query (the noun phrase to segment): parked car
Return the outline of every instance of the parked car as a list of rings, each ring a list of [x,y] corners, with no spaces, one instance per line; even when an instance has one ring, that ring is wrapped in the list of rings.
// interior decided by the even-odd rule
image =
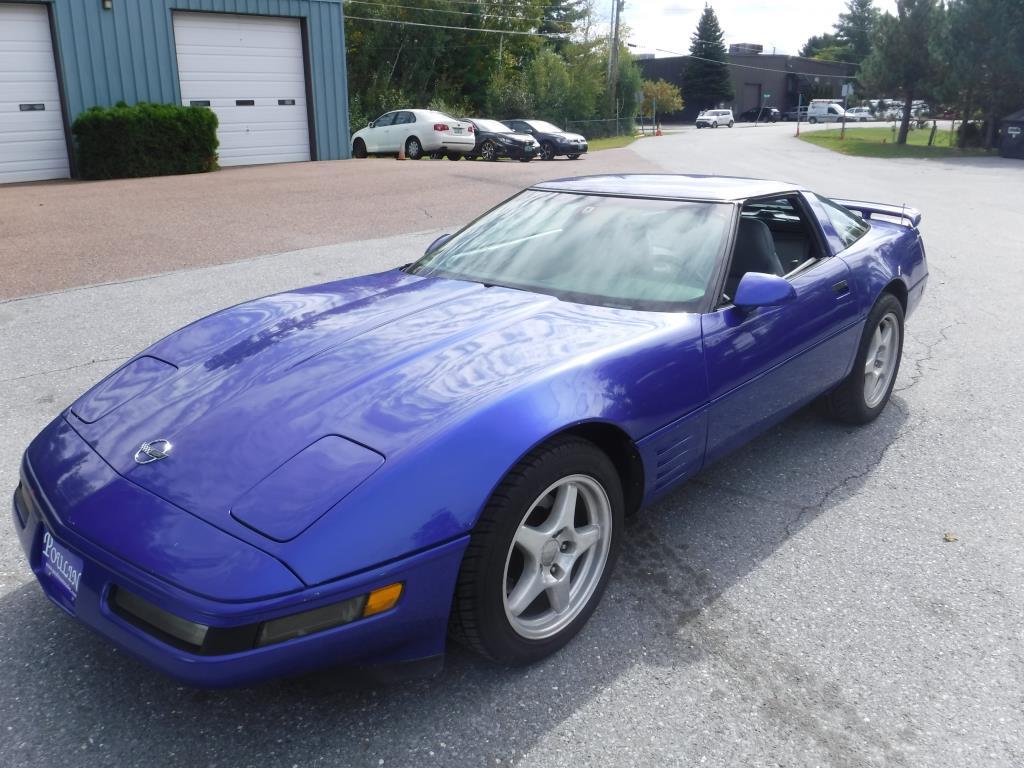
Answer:
[[[536,156],[539,150],[539,143],[528,133],[518,133],[499,121],[479,118],[460,118],[474,126],[476,143],[473,151],[465,155],[470,159],[481,157],[486,160],[493,161],[506,157],[524,162],[528,162]]]
[[[473,150],[475,143],[474,129],[471,123],[460,121],[438,111],[422,109],[407,109],[387,112],[354,134],[352,141],[352,155],[357,158],[363,158],[370,154],[393,154],[403,149],[408,159],[417,160],[427,154],[443,152],[453,159]]]
[[[821,122],[827,123],[841,121],[845,112],[841,104],[828,100],[812,100],[809,106],[807,114],[807,119],[809,123],[813,124]]]
[[[807,106],[802,106],[800,107],[785,111],[782,115],[782,119],[785,121],[805,121],[807,118]]]
[[[760,109],[755,107],[741,113],[736,119],[739,122],[777,122],[780,118],[780,113],[778,109],[769,107],[761,107]]]
[[[874,115],[868,107],[853,107],[846,110],[846,117],[847,121],[860,122],[872,121],[876,119]]]
[[[706,127],[716,128],[722,125],[726,125],[730,128],[733,127],[735,121],[731,109],[714,109],[704,111],[700,113],[696,120],[696,126],[698,129]]]
[[[134,656],[192,685],[224,686],[306,671],[325,664],[383,665],[440,659],[448,635],[501,664],[530,664],[560,649],[582,628],[600,600],[624,537],[623,517],[662,498],[700,470],[823,394],[842,421],[861,425],[878,417],[889,399],[900,365],[905,320],[923,297],[928,271],[915,210],[899,205],[835,201],[783,182],[695,176],[615,175],[542,182],[516,195],[453,235],[443,235],[407,266],[255,299],[192,322],[129,360],[57,416],[26,448],[14,497],[13,526],[43,593],[70,615]],[[56,630],[69,643],[82,635]]]
[[[542,120],[528,119],[512,119],[503,121],[505,125],[517,132],[531,135],[539,145],[539,157],[544,160],[552,160],[556,157],[564,155],[573,160],[579,159],[581,155],[588,151],[588,144],[586,138],[579,134],[564,131],[551,123]]]

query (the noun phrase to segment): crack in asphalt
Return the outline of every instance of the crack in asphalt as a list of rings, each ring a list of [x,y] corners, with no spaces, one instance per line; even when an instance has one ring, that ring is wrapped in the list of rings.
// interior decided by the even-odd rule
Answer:
[[[8,383],[52,374],[65,372],[85,367],[99,363],[114,362],[120,362],[130,359],[131,355],[115,357],[94,359],[90,361],[63,368],[37,372],[4,379],[0,379],[0,384]]]
[[[916,357],[910,361],[913,365],[913,370],[908,377],[909,381],[904,385],[894,388],[894,392],[904,392],[917,385],[925,373],[923,366],[932,360],[935,353],[936,348],[945,342],[951,342],[948,333],[952,328],[965,324],[961,321],[955,321],[938,330],[939,337],[930,343],[919,342],[924,348],[924,354]]]

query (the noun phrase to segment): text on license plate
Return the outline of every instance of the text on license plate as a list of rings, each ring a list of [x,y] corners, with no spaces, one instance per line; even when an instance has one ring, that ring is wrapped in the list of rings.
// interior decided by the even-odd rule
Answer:
[[[463,132],[463,128],[459,127],[455,127],[454,129],[453,127],[453,133],[458,134],[462,134]]]
[[[43,537],[42,560],[44,570],[49,577],[67,592],[73,601],[77,594],[83,567],[83,560],[58,542],[46,530]]]

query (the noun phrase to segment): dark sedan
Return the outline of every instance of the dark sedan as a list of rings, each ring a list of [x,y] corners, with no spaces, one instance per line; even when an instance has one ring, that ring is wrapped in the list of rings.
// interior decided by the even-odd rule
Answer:
[[[503,157],[528,162],[536,156],[539,150],[539,144],[530,134],[517,132],[503,123],[495,120],[475,118],[461,118],[475,126],[476,144],[474,150],[466,154],[467,159],[482,158],[489,161],[495,161]]]
[[[513,119],[503,121],[505,125],[514,130],[531,135],[540,144],[540,157],[544,160],[552,160],[556,157],[562,155],[566,156],[570,159],[575,160],[588,151],[587,140],[581,135],[565,131],[546,121],[530,119]]]
[[[780,111],[775,108],[763,107],[761,108],[752,108],[741,113],[736,119],[740,122],[777,122],[780,118]]]

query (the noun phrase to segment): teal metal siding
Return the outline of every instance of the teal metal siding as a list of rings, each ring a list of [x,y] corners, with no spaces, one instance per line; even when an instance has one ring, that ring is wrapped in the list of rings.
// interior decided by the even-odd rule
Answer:
[[[171,18],[175,10],[295,17],[304,20],[309,72],[317,160],[340,159],[349,157],[348,104],[343,18],[341,0],[113,0],[113,10],[103,10],[101,0],[42,0],[52,5],[69,120],[93,105],[110,106],[121,100],[130,104],[140,101],[180,103],[177,63]]]

